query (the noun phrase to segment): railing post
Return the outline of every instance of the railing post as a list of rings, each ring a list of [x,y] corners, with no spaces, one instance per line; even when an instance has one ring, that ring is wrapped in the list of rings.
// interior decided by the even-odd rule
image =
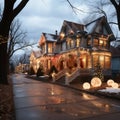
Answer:
[[[56,74],[57,73],[52,73],[52,81],[55,82],[57,80],[55,78]]]
[[[65,80],[65,85],[69,85],[69,75],[70,77],[69,73],[66,73]]]

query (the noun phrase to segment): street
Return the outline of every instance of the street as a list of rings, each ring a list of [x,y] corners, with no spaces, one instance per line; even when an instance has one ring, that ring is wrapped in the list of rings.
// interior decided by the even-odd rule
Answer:
[[[119,120],[120,118],[120,103],[118,100],[112,99],[102,98],[95,96],[90,95],[79,91],[58,85],[50,83],[39,81],[32,79],[26,78],[25,75],[21,74],[14,74],[12,77],[13,81],[13,85],[14,99],[16,116],[16,120]]]

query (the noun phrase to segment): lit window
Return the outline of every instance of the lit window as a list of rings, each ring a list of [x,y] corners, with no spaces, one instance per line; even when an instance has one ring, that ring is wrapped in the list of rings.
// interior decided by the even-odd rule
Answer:
[[[105,38],[99,38],[99,46],[102,47],[106,47],[107,43]]]
[[[52,43],[49,43],[48,46],[48,53],[52,53],[53,52]]]
[[[94,39],[94,44],[93,42],[94,46],[98,46],[99,42],[98,44],[98,39]]]
[[[71,40],[71,48],[74,48],[74,42],[75,41]]]
[[[93,57],[93,66],[95,66],[99,61],[99,56],[95,54]]]
[[[78,37],[76,40],[76,47],[79,47],[80,45],[80,39]]]
[[[111,57],[105,56],[105,68],[108,69],[109,69],[111,65],[110,58]]]
[[[70,49],[70,45],[71,47],[70,43],[71,45],[70,41],[71,42],[70,38],[67,38],[67,48]]]
[[[91,56],[89,54],[87,57],[88,64],[88,68],[91,68]]]
[[[102,68],[104,68],[104,56],[99,56],[99,62]]]

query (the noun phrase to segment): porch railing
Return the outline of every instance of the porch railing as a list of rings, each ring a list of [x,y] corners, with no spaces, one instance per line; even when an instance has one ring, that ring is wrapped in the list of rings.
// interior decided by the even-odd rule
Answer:
[[[68,84],[74,80],[74,79],[80,75],[80,69],[78,67],[74,72],[70,74],[68,73],[66,73],[65,80],[65,84],[68,85],[70,85]]]
[[[66,69],[63,70],[57,73],[52,73],[52,81],[54,82],[64,76],[65,76]]]

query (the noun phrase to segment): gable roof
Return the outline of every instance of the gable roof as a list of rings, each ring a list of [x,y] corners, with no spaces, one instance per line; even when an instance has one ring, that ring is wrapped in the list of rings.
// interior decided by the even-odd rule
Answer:
[[[62,32],[66,33],[64,34],[69,34],[71,32],[84,31],[84,25],[82,24],[77,23],[64,20],[61,30],[60,34]]]
[[[52,41],[50,42],[54,41],[52,42],[57,41],[57,38],[58,36],[54,34],[47,33],[43,33],[44,37],[45,37],[46,41]]]
[[[85,25],[86,29],[89,34],[97,33],[103,35],[111,35],[110,40],[112,40],[110,41],[115,40],[115,37],[109,25],[105,16],[103,16]]]
[[[103,34],[104,30],[103,32],[103,26],[105,28],[107,33],[109,34],[113,34],[113,33],[105,17],[106,16],[103,16],[99,18],[95,20],[94,20],[91,22],[90,22],[87,24],[85,26],[89,33],[95,33],[95,32]],[[100,26],[102,27],[98,29],[98,26]]]
[[[57,41],[58,35],[56,34],[57,35],[53,34],[47,33],[42,33],[42,34],[39,41],[39,45],[40,45],[46,42],[53,42]]]

